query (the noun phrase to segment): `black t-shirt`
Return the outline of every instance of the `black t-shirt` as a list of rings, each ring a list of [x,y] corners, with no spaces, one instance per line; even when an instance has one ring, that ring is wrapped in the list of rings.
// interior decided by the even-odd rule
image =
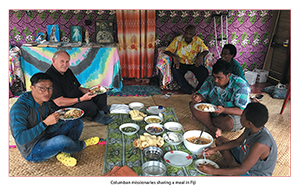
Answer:
[[[68,98],[75,98],[80,97],[84,94],[83,93],[79,88],[81,85],[71,70],[69,68],[63,75],[57,71],[53,65],[51,65],[51,67],[45,72],[48,74],[53,78],[53,93],[51,97],[51,100],[55,99],[62,96]],[[58,106],[54,107],[57,108],[57,107]]]

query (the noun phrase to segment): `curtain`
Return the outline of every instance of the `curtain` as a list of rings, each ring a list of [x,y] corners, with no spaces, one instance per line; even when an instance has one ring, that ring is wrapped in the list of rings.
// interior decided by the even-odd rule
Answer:
[[[116,10],[119,47],[119,53],[122,77],[132,78],[136,78],[151,77],[153,70],[154,53],[155,37],[155,21],[156,19],[155,10]]]

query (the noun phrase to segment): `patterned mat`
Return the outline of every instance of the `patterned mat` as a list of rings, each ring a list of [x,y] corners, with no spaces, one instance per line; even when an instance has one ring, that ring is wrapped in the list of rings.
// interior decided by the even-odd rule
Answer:
[[[143,96],[143,97],[155,95],[161,95],[161,91],[160,91],[159,87],[151,85],[133,85],[131,86],[123,86],[121,90],[119,90],[113,89],[108,91],[107,94],[109,96],[124,96],[122,97],[129,96]]]
[[[142,175],[142,170],[141,166],[147,161],[146,157],[143,155],[142,150],[137,149],[137,153],[129,158],[128,157],[134,147],[133,141],[145,132],[145,126],[148,124],[144,121],[133,121],[128,114],[109,114],[115,119],[112,123],[107,126],[107,143],[105,153],[103,170],[103,174],[111,170],[115,166],[122,166],[126,165],[131,168],[140,176]],[[159,160],[166,165],[167,169],[167,176],[201,176],[194,168],[193,163],[188,166],[184,167],[175,167],[168,164],[163,160]],[[119,126],[125,123],[135,123],[140,126],[140,130],[134,135],[129,136],[122,134],[119,130]],[[176,146],[170,146],[167,142],[160,148],[164,150],[164,154],[170,151],[174,151],[176,150],[183,151],[191,155],[194,160],[198,159],[198,155],[192,155],[185,147],[183,143]],[[166,112],[164,114],[164,122],[179,122],[176,116],[173,108],[166,108]],[[141,112],[148,114],[147,113],[146,109],[142,109]],[[183,134],[185,130],[180,130],[179,133]]]

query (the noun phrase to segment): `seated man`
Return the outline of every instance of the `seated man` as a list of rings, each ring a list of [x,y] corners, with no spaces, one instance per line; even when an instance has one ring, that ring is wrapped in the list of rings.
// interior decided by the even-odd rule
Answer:
[[[67,121],[59,120],[59,113],[51,111],[50,103],[48,102],[52,94],[52,79],[50,75],[43,73],[37,73],[31,77],[31,92],[27,92],[20,96],[20,97],[11,108],[10,113],[10,127],[12,135],[21,154],[26,160],[34,163],[44,161],[56,155],[57,159],[67,166],[75,166],[77,162],[76,158],[71,157],[71,153],[79,152],[89,145],[97,144],[100,138],[96,137],[93,137],[84,141],[80,141],[79,138],[82,132],[83,126],[83,122],[79,119]]]
[[[219,150],[224,157],[230,168],[222,169],[214,169],[207,166],[203,166],[199,169],[206,173],[216,175],[229,175],[252,176],[272,176],[276,164],[277,158],[277,146],[275,141],[268,129],[264,126],[268,119],[268,110],[263,104],[259,103],[249,103],[241,116],[241,123],[245,128],[243,134],[239,136],[239,138],[230,141],[230,140],[224,137],[219,137],[216,141],[216,147],[204,150],[207,157]]]
[[[190,108],[193,117],[200,121],[204,126],[215,133],[215,138],[221,136],[221,130],[228,131],[235,131],[239,130],[243,127],[240,123],[240,117],[243,111],[247,105],[250,101],[250,88],[247,82],[241,78],[231,73],[231,64],[221,59],[220,59],[213,65],[212,76],[208,77],[196,94],[192,95],[192,100],[190,103]],[[217,106],[218,110],[214,112],[203,112],[195,109],[194,106],[195,104],[200,102],[211,103]]]
[[[60,108],[69,107],[81,108],[84,112],[84,116],[90,117],[96,122],[103,124],[109,124],[114,120],[110,117],[105,115],[108,111],[107,101],[107,97],[106,93],[97,95],[89,92],[87,88],[79,87],[81,86],[77,79],[73,73],[69,68],[69,64],[70,58],[69,54],[65,51],[60,50],[54,53],[52,61],[52,66],[45,72],[53,77],[53,93],[51,98],[53,101],[52,108],[56,110]]]
[[[232,72],[233,74],[238,76],[245,80],[246,80],[242,67],[240,65],[234,58],[236,55],[237,51],[235,46],[231,44],[227,44],[223,47],[221,55],[221,59],[230,63],[232,67]]]
[[[190,85],[184,77],[185,73],[189,70],[193,72],[199,83],[195,89],[198,90],[208,76],[210,74],[204,65],[203,67],[204,57],[209,53],[208,49],[201,39],[196,35],[196,27],[193,25],[188,25],[185,30],[184,36],[183,34],[175,38],[171,43],[165,50],[165,54],[169,55],[172,59],[173,65],[171,69],[173,77],[181,87],[184,92],[188,94],[192,94],[194,90],[192,86]]]

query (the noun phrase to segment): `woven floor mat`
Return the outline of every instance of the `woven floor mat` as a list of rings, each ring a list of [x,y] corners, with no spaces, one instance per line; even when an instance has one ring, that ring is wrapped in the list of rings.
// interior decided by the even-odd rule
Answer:
[[[77,165],[74,167],[68,167],[59,162],[55,157],[49,159],[49,160],[39,163],[33,163],[29,162],[22,158],[19,152],[16,148],[9,150],[9,176],[102,176],[102,170],[104,159],[105,145],[97,145],[93,146],[90,146],[79,152],[72,155],[77,159]]]
[[[95,146],[91,146],[73,155],[77,160],[78,164],[74,167],[67,167],[62,164],[54,157],[44,162],[38,163],[31,163],[22,158],[17,148],[9,149],[9,175],[12,176],[102,176],[104,158],[105,150],[105,145],[97,145]],[[107,133],[106,135],[107,126],[91,121],[86,118],[83,118],[84,128],[80,138],[82,140],[95,136],[106,139]],[[128,104],[132,102],[142,102],[146,106],[151,106],[156,105],[151,97],[123,97],[113,96],[108,98],[108,105],[115,104]],[[15,145],[15,143],[10,133],[10,145]]]
[[[283,99],[275,99],[271,98],[268,94],[264,94],[263,100],[260,102],[268,107],[269,115],[269,119],[266,126],[272,134],[277,144],[278,150],[278,154],[277,163],[274,171],[272,176],[290,176],[290,130],[291,126],[290,123],[291,119],[290,114],[290,101],[288,102],[284,111],[282,115],[280,115],[280,111],[283,103]],[[201,130],[202,124],[197,121],[190,119],[191,114],[188,103],[191,99],[191,95],[173,95],[167,99],[163,98],[159,95],[154,95],[153,99],[156,105],[161,105],[165,107],[173,107],[175,111],[177,117],[180,123],[182,124],[185,131],[192,130]],[[224,162],[224,159],[219,152],[218,152],[209,158],[214,161],[221,167],[227,167],[226,162]],[[223,132],[221,135],[231,140],[240,137],[238,136],[244,132],[242,130],[235,132]],[[208,129],[204,130],[212,134]],[[215,146],[214,142],[212,146]]]
[[[30,163],[20,156],[19,151],[15,148],[9,150],[9,175],[12,176],[98,176],[102,175],[105,149],[105,145],[95,145],[87,148],[73,155],[78,160],[78,164],[74,167],[67,167],[58,162],[55,157],[41,163]],[[272,134],[278,146],[278,157],[276,166],[272,176],[290,176],[290,117],[290,103],[289,101],[282,115],[279,114],[283,101],[282,99],[273,99],[265,93],[262,102],[262,103],[266,105],[269,111],[269,120],[266,126]],[[128,104],[131,102],[142,102],[146,106],[161,105],[165,107],[173,107],[179,121],[183,126],[185,131],[196,129],[200,130],[202,128],[202,124],[189,118],[191,114],[188,105],[192,95],[173,95],[169,98],[165,99],[160,95],[155,95],[151,97],[108,97],[108,104]],[[85,139],[94,136],[98,136],[101,138],[106,138],[106,126],[84,119],[84,129],[80,138],[81,139]],[[209,158],[216,162],[221,167],[225,167],[227,166],[219,152],[217,152]],[[226,132],[222,133],[223,136],[232,139],[236,138],[244,131],[239,131],[234,133],[230,132]]]

